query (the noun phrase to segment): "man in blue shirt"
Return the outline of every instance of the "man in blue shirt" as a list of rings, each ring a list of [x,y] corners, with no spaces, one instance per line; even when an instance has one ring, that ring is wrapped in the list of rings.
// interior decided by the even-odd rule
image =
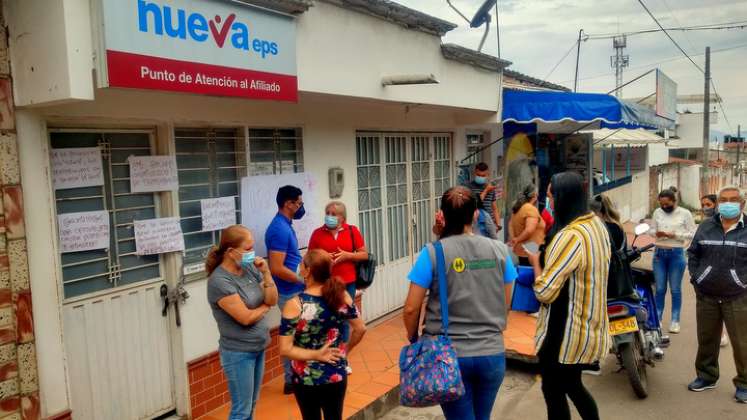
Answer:
[[[294,297],[304,290],[305,286],[303,280],[298,273],[298,267],[302,259],[299,250],[298,240],[291,221],[300,219],[305,215],[305,210],[302,195],[302,190],[294,186],[288,185],[280,188],[275,199],[278,206],[278,213],[269,225],[265,234],[265,243],[268,254],[270,271],[278,289],[279,294],[278,305],[281,311],[288,300]],[[292,376],[290,361],[283,357],[284,377],[285,381],[284,394],[292,394]]]

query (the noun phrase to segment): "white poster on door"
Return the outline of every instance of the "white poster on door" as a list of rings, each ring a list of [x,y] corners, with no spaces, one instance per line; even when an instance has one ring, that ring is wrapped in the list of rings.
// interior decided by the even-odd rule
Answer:
[[[184,239],[179,219],[172,216],[172,218],[163,218],[134,221],[134,226],[137,255],[151,255],[182,251],[185,249]]]
[[[279,188],[286,185],[292,185],[301,189],[306,213],[302,220],[294,220],[292,225],[298,237],[299,248],[306,248],[312,232],[323,224],[323,216],[317,205],[317,194],[318,184],[315,177],[310,173],[294,173],[290,174],[244,177],[241,181],[241,205],[242,217],[241,223],[252,231],[255,241],[255,252],[262,257],[267,255],[264,239],[267,228],[277,213],[276,197]]]
[[[225,228],[236,224],[236,203],[234,197],[221,197],[221,198],[201,200],[202,231],[212,231],[221,230]]]
[[[59,240],[61,253],[68,253],[110,248],[110,233],[109,214],[107,210],[99,211],[59,214],[58,221]]]
[[[130,174],[131,192],[135,193],[148,192],[173,191],[178,190],[178,174],[176,160],[175,156],[132,156],[128,159],[130,167]]]
[[[99,147],[90,147],[88,148],[70,148],[52,149],[52,174],[54,189],[56,190],[78,188],[104,185],[104,179],[101,150]]]

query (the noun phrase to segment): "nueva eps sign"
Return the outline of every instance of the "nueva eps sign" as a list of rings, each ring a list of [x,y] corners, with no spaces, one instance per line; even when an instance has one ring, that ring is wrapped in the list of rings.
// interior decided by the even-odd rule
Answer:
[[[295,46],[296,26],[294,18],[226,0],[102,0],[103,30],[108,87],[147,89],[213,95],[289,101],[297,101],[296,52]]]

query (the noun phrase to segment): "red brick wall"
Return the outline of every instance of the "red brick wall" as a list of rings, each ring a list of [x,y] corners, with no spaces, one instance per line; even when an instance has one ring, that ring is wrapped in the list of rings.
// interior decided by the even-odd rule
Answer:
[[[189,386],[190,403],[192,418],[197,419],[225,404],[230,403],[230,396],[228,392],[227,383],[221,367],[219,353],[216,351],[187,363]],[[283,372],[278,345],[278,338],[279,328],[270,331],[271,341],[266,351],[265,369],[263,384],[283,376]],[[356,298],[356,306],[362,311],[361,295]]]

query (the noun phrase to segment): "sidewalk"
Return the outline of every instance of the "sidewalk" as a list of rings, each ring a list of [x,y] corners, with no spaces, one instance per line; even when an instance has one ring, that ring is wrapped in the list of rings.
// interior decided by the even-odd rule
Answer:
[[[354,373],[348,378],[348,388],[345,400],[344,417],[349,418],[371,406],[399,385],[399,374],[398,361],[400,349],[407,344],[401,313],[390,318],[370,326],[362,342],[354,349],[348,358]],[[283,379],[279,378],[262,387],[255,418],[259,420],[300,420],[301,416],[293,395],[282,395]],[[202,420],[224,420],[228,418],[230,403],[229,403],[199,418]]]

